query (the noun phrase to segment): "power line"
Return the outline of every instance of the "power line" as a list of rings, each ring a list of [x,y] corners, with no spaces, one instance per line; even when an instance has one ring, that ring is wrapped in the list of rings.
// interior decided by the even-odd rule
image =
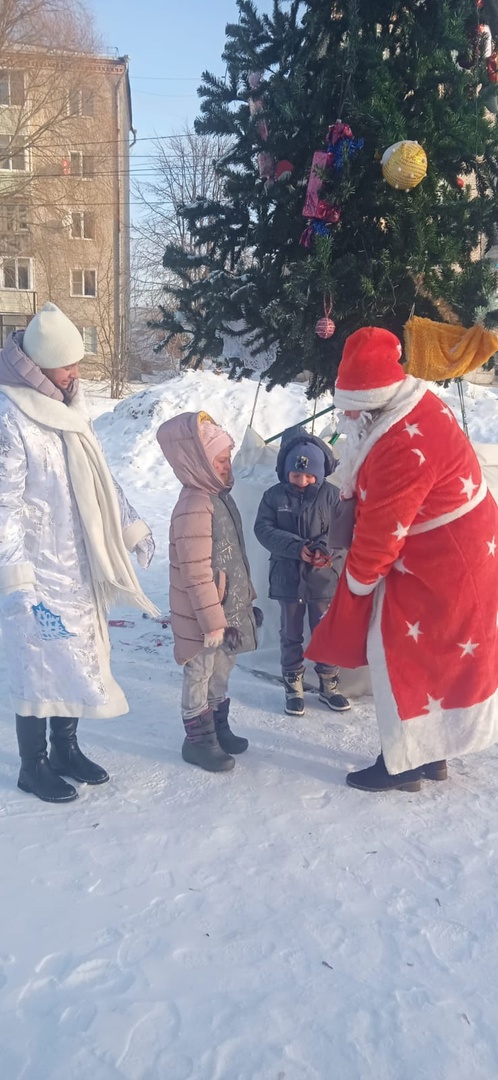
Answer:
[[[203,80],[201,76],[189,77],[163,77],[149,76],[145,77],[132,74],[130,74],[130,78],[136,81],[175,81],[173,82],[182,81],[195,81],[199,82]]]

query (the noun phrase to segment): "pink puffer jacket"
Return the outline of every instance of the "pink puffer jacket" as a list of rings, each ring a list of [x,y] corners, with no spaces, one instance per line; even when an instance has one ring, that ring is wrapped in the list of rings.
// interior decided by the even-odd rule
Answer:
[[[257,646],[252,604],[255,594],[250,578],[239,513],[229,491],[215,472],[206,455],[199,433],[199,423],[212,418],[204,413],[183,413],[162,424],[156,435],[164,455],[183,485],[170,521],[170,600],[171,622],[175,642],[174,653],[177,663],[184,664],[202,650],[204,634],[231,625],[241,630],[242,644],[238,651],[250,651]]]

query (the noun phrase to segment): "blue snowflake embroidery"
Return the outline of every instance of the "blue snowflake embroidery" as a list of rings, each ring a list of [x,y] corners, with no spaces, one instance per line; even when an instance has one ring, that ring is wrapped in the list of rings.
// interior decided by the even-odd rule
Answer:
[[[77,636],[77,635],[68,631],[64,625],[60,616],[53,613],[41,602],[35,606],[32,606],[32,610],[38,625],[39,633],[43,640],[52,640]]]

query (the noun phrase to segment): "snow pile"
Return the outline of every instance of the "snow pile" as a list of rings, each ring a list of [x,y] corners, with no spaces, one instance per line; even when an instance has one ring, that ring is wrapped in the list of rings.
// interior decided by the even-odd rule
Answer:
[[[180,412],[204,410],[231,433],[238,448],[249,423],[257,389],[257,380],[232,381],[223,373],[189,371],[165,383],[149,387],[117,404],[112,413],[101,416],[96,423],[96,428],[108,457],[113,458],[118,449],[121,474],[125,470],[131,481],[150,489],[158,479],[157,471],[164,473],[166,466],[156,440],[156,432],[161,423]],[[306,398],[304,385],[294,384],[287,388],[274,388],[269,395],[262,386],[259,392],[253,425],[263,438],[267,438],[311,415],[313,406]],[[324,408],[333,401],[331,396],[325,396],[320,407]]]
[[[114,671],[130,699],[130,715],[110,721],[81,723],[82,745],[109,769],[112,781],[99,789],[79,787],[80,798],[66,807],[43,804],[16,789],[18,763],[13,720],[5,691],[0,700],[0,852],[2,872],[2,917],[0,935],[0,1021],[1,1075],[6,1080],[300,1080],[401,1080],[493,1080],[497,1072],[498,872],[496,810],[497,750],[453,762],[447,783],[424,783],[421,793],[366,794],[345,787],[345,772],[369,762],[379,749],[371,701],[356,701],[351,712],[339,718],[308,694],[306,716],[292,720],[283,714],[281,687],[237,667],[231,689],[234,726],[251,741],[232,773],[214,777],[181,762],[180,670],[172,660],[170,631],[130,610],[115,613],[129,625],[111,627]],[[167,529],[178,487],[154,441],[161,420],[183,409],[205,409],[242,439],[252,407],[255,383],[235,384],[211,373],[191,373],[135,395],[96,421],[115,475],[153,526],[159,548],[150,571],[140,575],[145,588],[163,610],[167,602]],[[254,427],[266,437],[310,413],[302,386],[260,393]],[[498,442],[496,392],[475,386],[467,394],[471,435],[482,443]],[[271,463],[257,482],[273,482]],[[93,416],[106,403],[92,394]],[[457,405],[452,390],[441,395]],[[6,680],[0,653],[0,679]]]

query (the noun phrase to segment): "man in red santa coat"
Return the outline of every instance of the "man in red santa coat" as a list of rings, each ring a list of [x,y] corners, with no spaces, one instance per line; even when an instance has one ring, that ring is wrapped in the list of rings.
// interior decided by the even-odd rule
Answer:
[[[343,428],[349,434],[341,461],[343,495],[358,495],[354,536],[334,601],[314,633],[306,655],[313,660],[353,667],[369,662],[382,751],[374,765],[346,776],[349,785],[367,791],[420,790],[421,779],[446,779],[446,758],[478,751],[498,741],[498,507],[488,491],[477,457],[450,409],[423,382],[405,374],[399,362],[402,350],[398,337],[386,330],[370,327],[356,331],[346,341],[336,383],[335,404],[344,413]]]

